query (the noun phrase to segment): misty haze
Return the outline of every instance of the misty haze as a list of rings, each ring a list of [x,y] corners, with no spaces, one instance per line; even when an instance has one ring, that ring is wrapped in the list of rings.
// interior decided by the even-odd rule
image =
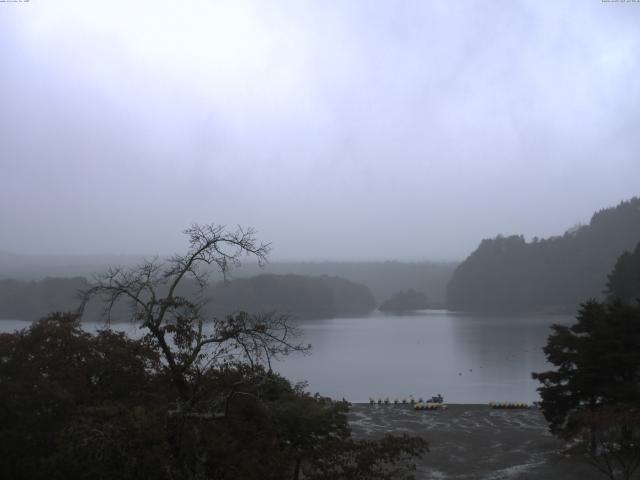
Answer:
[[[332,480],[451,479],[631,479],[640,477],[640,59],[640,2],[604,0],[384,1],[302,1],[213,0],[116,2],[23,0],[0,2],[0,121],[0,479]]]

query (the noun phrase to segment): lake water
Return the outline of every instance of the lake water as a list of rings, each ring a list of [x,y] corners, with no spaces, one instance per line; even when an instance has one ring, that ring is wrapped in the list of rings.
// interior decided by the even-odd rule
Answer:
[[[275,369],[293,381],[308,380],[310,391],[355,402],[367,401],[370,397],[377,398],[429,397],[441,393],[449,403],[485,403],[491,401],[534,401],[539,399],[536,389],[540,384],[531,379],[531,372],[549,370],[542,349],[550,332],[549,327],[552,323],[571,324],[576,320],[571,316],[504,316],[468,314],[439,310],[427,310],[404,316],[377,314],[360,318],[340,318],[299,322],[300,342],[313,344],[311,355],[292,355],[274,365]],[[0,321],[0,331],[9,331],[27,326],[29,322]],[[112,328],[126,331],[135,336],[139,330],[130,324],[115,324]],[[99,325],[91,323],[84,326],[88,330],[95,330]]]

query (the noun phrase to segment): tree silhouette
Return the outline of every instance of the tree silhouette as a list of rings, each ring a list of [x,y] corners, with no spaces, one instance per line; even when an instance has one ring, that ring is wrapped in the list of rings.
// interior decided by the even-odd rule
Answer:
[[[582,305],[577,316],[577,323],[571,326],[552,325],[553,330],[544,349],[547,360],[557,369],[532,375],[543,384],[538,389],[542,398],[541,407],[552,433],[568,441],[573,441],[594,465],[613,479],[618,472],[627,480],[640,465],[640,348],[640,306],[627,305],[618,301],[608,304],[591,300]]]

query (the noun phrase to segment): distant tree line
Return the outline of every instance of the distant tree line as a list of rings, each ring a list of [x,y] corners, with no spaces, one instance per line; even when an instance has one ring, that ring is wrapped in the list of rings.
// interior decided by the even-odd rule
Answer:
[[[234,271],[234,278],[247,278],[265,273],[277,275],[292,274],[311,277],[322,276],[336,276],[369,287],[378,305],[399,290],[413,289],[429,292],[430,302],[442,305],[446,300],[446,286],[458,262],[430,262],[370,261],[366,262],[342,261],[305,262],[281,261],[271,261],[262,268],[254,262],[249,261],[244,263]],[[33,256],[9,254],[0,251],[0,280],[15,279],[23,281],[40,280],[46,277],[62,278],[81,277],[90,278],[96,272],[103,271],[112,265],[134,266],[144,259],[140,256]],[[214,268],[210,271],[212,283],[223,279]]]
[[[221,282],[215,285],[211,292],[212,304],[216,314],[228,314],[240,310],[256,312],[264,312],[275,311],[289,313],[299,318],[329,318],[341,315],[358,315],[367,314],[375,308],[375,300],[367,287],[338,277],[321,276],[313,277],[289,274],[283,275],[265,274],[248,278],[238,278],[227,284]]]
[[[446,301],[446,286],[459,262],[413,262],[385,261],[383,262],[277,262],[269,263],[266,267],[266,273],[285,274],[291,273],[308,276],[319,276],[323,275],[336,276],[367,286],[370,290],[379,305],[398,291],[411,289],[428,292],[431,304],[443,305]],[[236,277],[243,275],[242,268]]]
[[[400,313],[405,312],[409,312],[428,308],[429,306],[426,295],[425,293],[417,291],[413,289],[398,292],[380,305],[379,310],[383,312]]]
[[[613,208],[601,210],[593,215],[589,224],[571,229],[561,236],[527,242],[522,236],[500,236],[482,241],[479,246],[455,271],[447,287],[448,303],[451,308],[476,311],[574,311],[578,304],[588,298],[602,299],[607,274],[611,271],[621,253],[634,248],[640,240],[640,198],[634,198]]]
[[[72,278],[48,278],[38,281],[0,280],[0,319],[10,319],[33,320],[45,317],[49,312],[62,311],[71,311],[76,309],[80,301],[78,292],[88,286],[88,281],[82,277]]]
[[[276,311],[289,314],[297,318],[328,318],[340,315],[360,315],[368,313],[375,308],[375,301],[368,287],[336,277],[309,277],[297,275],[277,275],[265,274],[254,277],[235,279],[229,282],[220,281],[209,287],[203,295],[212,300],[209,304],[209,313],[222,316],[241,311],[264,312]],[[33,320],[44,316],[50,311],[70,311],[75,309],[79,302],[78,291],[87,287],[88,281],[82,277],[72,278],[47,278],[41,281],[25,282],[13,280],[0,280],[0,318]],[[116,305],[112,313],[115,320],[128,318],[129,313],[125,305]],[[198,288],[194,282],[185,282],[180,289],[181,294],[190,295]],[[84,319],[98,319],[101,310],[93,304],[85,314]]]

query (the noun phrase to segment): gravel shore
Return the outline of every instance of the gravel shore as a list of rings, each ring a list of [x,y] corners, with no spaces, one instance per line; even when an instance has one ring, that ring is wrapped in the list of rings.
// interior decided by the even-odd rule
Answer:
[[[551,479],[574,480],[597,480],[605,477],[579,457],[571,457],[564,454],[564,444],[551,436],[541,412],[537,409],[492,409],[487,405],[449,405],[446,410],[415,411],[411,405],[383,405],[353,404],[350,413],[350,424],[355,438],[376,438],[389,433],[419,435],[428,440],[430,452],[418,461],[416,478],[420,480],[427,479],[485,479],[489,480],[508,479],[547,480]]]

